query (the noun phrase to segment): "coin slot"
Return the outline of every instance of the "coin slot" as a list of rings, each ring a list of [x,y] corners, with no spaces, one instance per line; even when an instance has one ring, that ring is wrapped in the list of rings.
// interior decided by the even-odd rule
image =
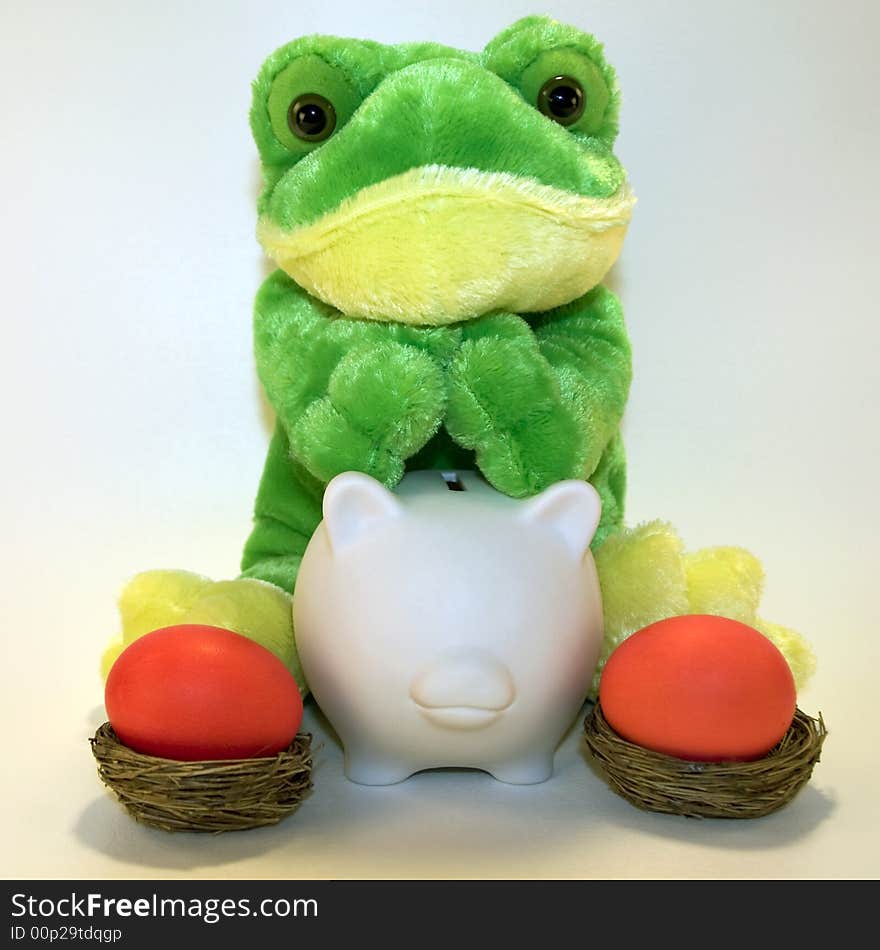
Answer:
[[[442,476],[446,484],[447,489],[451,491],[464,492],[466,488],[456,472],[442,472]]]

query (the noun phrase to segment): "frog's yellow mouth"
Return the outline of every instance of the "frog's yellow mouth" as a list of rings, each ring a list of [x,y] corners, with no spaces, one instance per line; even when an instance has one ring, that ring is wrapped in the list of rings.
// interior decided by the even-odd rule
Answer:
[[[311,224],[286,230],[265,216],[258,224],[258,237],[267,254],[305,290],[349,316],[424,325],[440,325],[472,318],[493,310],[528,312],[548,310],[581,296],[601,281],[619,254],[635,199],[627,185],[608,198],[583,197],[515,175],[441,166],[422,166],[365,188]]]

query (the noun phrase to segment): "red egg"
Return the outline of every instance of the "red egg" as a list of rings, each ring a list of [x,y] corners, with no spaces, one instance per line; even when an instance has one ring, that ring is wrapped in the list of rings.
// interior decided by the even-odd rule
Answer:
[[[600,684],[600,703],[607,722],[622,737],[638,745],[679,758],[706,761],[746,761],[762,757],[779,742],[790,726],[796,709],[796,691],[792,673],[783,655],[764,635],[743,623],[715,616],[691,615],[662,620],[633,634],[612,653],[604,669]]]
[[[252,640],[228,630],[204,625],[180,625],[155,630],[130,644],[112,666],[105,686],[105,703],[109,719],[120,741],[140,753],[180,760],[234,759],[273,755],[290,745],[302,721],[303,703],[293,676],[275,655]]]

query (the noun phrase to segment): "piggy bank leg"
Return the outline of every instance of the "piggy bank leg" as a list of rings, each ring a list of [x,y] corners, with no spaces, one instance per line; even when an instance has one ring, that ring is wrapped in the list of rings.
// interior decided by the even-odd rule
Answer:
[[[357,784],[379,786],[396,784],[406,779],[416,771],[412,766],[390,757],[368,753],[362,750],[352,750],[346,747],[344,758],[344,771],[347,778]]]
[[[551,777],[553,770],[553,750],[536,753],[532,752],[526,757],[508,761],[486,769],[492,776],[499,781],[510,784],[521,785],[542,783]]]

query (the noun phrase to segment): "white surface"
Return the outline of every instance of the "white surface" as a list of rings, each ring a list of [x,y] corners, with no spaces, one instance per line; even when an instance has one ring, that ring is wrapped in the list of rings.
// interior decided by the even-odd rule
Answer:
[[[799,701],[807,712],[824,711],[832,732],[811,785],[785,811],[752,823],[695,822],[640,813],[612,795],[584,763],[574,733],[557,758],[558,774],[543,786],[513,789],[478,773],[428,773],[393,788],[365,789],[343,781],[339,748],[329,740],[317,756],[316,791],[295,817],[274,830],[214,838],[174,837],[136,827],[98,784],[85,740],[101,718],[97,657],[116,625],[114,594],[127,577],[142,568],[180,566],[225,578],[234,575],[269,434],[251,358],[250,309],[264,267],[253,234],[257,167],[246,124],[250,82],[265,54],[293,35],[318,30],[385,40],[430,39],[475,48],[534,3],[331,3],[4,3],[0,17],[2,373],[3,677],[3,866],[6,877],[286,876],[875,877],[880,869],[876,747],[878,503],[877,154],[878,4],[866,2],[547,2],[544,9],[598,33],[626,92],[619,152],[641,199],[613,283],[622,296],[634,346],[636,375],[625,428],[630,462],[629,516],[671,518],[690,545],[739,542],[763,556],[768,572],[765,615],[806,631],[820,658],[819,672]]]
[[[474,472],[456,473],[461,490],[451,492],[441,471],[407,473],[393,494],[365,473],[346,472],[330,481],[323,498],[324,519],[308,543],[297,578],[293,609],[298,654],[312,694],[345,746],[345,776],[364,785],[392,785],[423,769],[452,766],[481,768],[511,785],[544,782],[552,776],[554,752],[589,690],[602,643],[602,605],[596,569],[589,549],[602,509],[597,491],[585,481],[562,481],[527,501],[513,500],[492,488]]]

